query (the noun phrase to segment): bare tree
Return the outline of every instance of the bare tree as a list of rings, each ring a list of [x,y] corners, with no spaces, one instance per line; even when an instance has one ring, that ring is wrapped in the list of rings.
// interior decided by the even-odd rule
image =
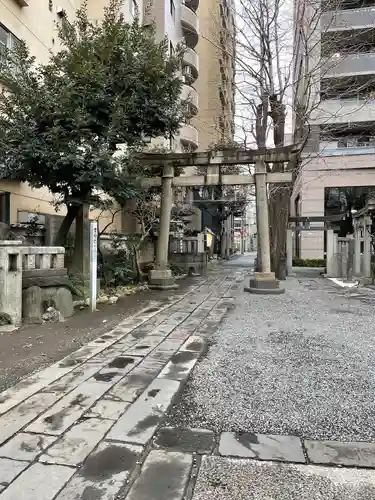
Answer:
[[[267,147],[282,147],[292,141],[297,147],[297,152],[286,168],[293,171],[295,180],[301,168],[319,153],[319,134],[328,144],[331,138],[345,134],[344,100],[362,94],[357,108],[363,105],[375,92],[374,80],[356,78],[334,79],[335,72],[345,61],[345,56],[355,51],[362,52],[373,50],[374,46],[365,36],[357,40],[354,48],[351,40],[342,32],[330,30],[331,24],[339,22],[340,4],[339,0],[318,1],[314,0],[295,1],[287,0],[236,0],[232,7],[236,18],[236,33],[230,33],[217,18],[217,39],[212,42],[222,47],[223,38],[231,38],[231,43],[226,43],[228,57],[235,59],[236,73],[236,113],[237,135],[235,139],[248,147],[263,149]],[[268,187],[271,249],[271,266],[277,277],[283,279],[286,274],[286,237],[293,184],[277,185]],[[338,105],[332,114],[321,106],[322,101],[333,96],[338,99]],[[268,165],[270,171],[279,172],[284,170],[285,164]],[[314,148],[314,155],[306,154]]]

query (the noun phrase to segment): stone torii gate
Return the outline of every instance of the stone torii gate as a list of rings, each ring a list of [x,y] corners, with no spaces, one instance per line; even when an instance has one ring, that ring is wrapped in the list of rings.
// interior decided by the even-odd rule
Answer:
[[[250,280],[250,286],[244,289],[250,293],[279,294],[284,292],[271,269],[270,260],[270,247],[269,224],[267,192],[267,183],[287,183],[292,182],[293,173],[288,168],[299,151],[298,147],[292,145],[273,149],[257,150],[226,148],[204,152],[182,153],[139,153],[136,157],[139,162],[144,165],[163,166],[163,172],[161,177],[149,178],[143,181],[143,186],[161,186],[161,196],[160,223],[156,254],[155,269],[151,270],[149,276],[149,284],[150,288],[165,289],[177,287],[168,265],[169,232],[173,199],[173,186],[190,187],[225,185],[241,185],[256,184],[256,201],[257,227],[259,243],[261,268],[259,272],[255,273],[255,279]],[[255,174],[220,174],[220,166],[236,166],[255,164]],[[174,167],[207,167],[207,173],[203,175],[174,176]],[[274,163],[288,163],[287,168],[282,172],[267,172],[266,165]]]

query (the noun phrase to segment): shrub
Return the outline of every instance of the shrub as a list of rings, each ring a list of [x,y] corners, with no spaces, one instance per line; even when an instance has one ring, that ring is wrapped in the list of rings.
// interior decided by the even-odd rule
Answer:
[[[325,259],[303,259],[295,257],[294,259],[293,257],[293,266],[296,267],[313,267],[311,268],[325,267],[326,263]]]
[[[186,270],[177,264],[173,262],[169,262],[169,267],[171,271],[173,276],[178,276],[186,274]]]
[[[114,233],[111,235],[110,248],[102,252],[101,253],[101,263],[98,268],[100,278],[104,287],[114,287],[128,285],[135,282],[137,279],[137,272],[134,263],[134,256],[129,252],[124,244],[124,238]]]

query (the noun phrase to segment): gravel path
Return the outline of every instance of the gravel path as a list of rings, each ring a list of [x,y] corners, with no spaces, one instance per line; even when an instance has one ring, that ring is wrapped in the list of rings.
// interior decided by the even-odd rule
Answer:
[[[373,500],[375,493],[375,480],[373,471],[353,469],[346,469],[273,463],[248,460],[235,460],[218,457],[204,457],[194,494],[193,500],[353,500]]]
[[[295,435],[317,439],[375,441],[375,298],[335,288],[321,278],[288,279],[285,296],[267,297],[243,293],[241,285],[236,300],[236,305],[211,339],[211,346],[206,357],[197,366],[178,405],[174,407],[169,420],[170,425],[208,428],[218,431],[245,431],[261,433]]]

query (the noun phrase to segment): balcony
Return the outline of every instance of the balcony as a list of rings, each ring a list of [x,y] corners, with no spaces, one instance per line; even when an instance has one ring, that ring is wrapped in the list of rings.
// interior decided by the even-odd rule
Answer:
[[[187,47],[194,49],[198,42],[199,34],[199,22],[197,14],[191,9],[186,5],[181,5],[181,25],[184,37]]]
[[[375,24],[375,6],[371,7],[334,11],[329,11],[322,14],[321,21],[321,29],[323,32],[338,31],[352,30],[369,29],[373,29]]]
[[[362,155],[375,154],[375,138],[372,137],[367,140],[350,140],[352,139],[344,140],[326,141],[320,141],[319,154],[322,156],[341,156]]]
[[[198,94],[196,90],[192,87],[188,85],[184,84],[182,87],[181,96],[181,100],[184,101],[188,102],[193,109],[195,115],[198,111],[198,105],[199,107],[198,98]]]
[[[354,99],[341,100],[339,99],[331,99],[322,101],[319,108],[315,110],[312,116],[313,122],[320,124],[341,124],[359,122],[357,123],[375,121],[375,101],[368,100]]]
[[[344,54],[325,59],[324,65],[322,69],[322,78],[341,77],[358,75],[375,74],[375,52],[370,52],[368,53]]]
[[[182,144],[185,145],[190,146],[194,149],[198,148],[199,143],[198,140],[198,132],[196,128],[189,124],[185,124],[180,130],[180,139]]]
[[[184,54],[183,59],[183,61],[184,65],[190,68],[189,72],[191,77],[191,82],[195,81],[198,77],[199,69],[199,59],[197,53],[192,49],[187,47]]]
[[[182,3],[195,12],[196,12],[199,6],[199,0],[183,0],[183,2]]]

